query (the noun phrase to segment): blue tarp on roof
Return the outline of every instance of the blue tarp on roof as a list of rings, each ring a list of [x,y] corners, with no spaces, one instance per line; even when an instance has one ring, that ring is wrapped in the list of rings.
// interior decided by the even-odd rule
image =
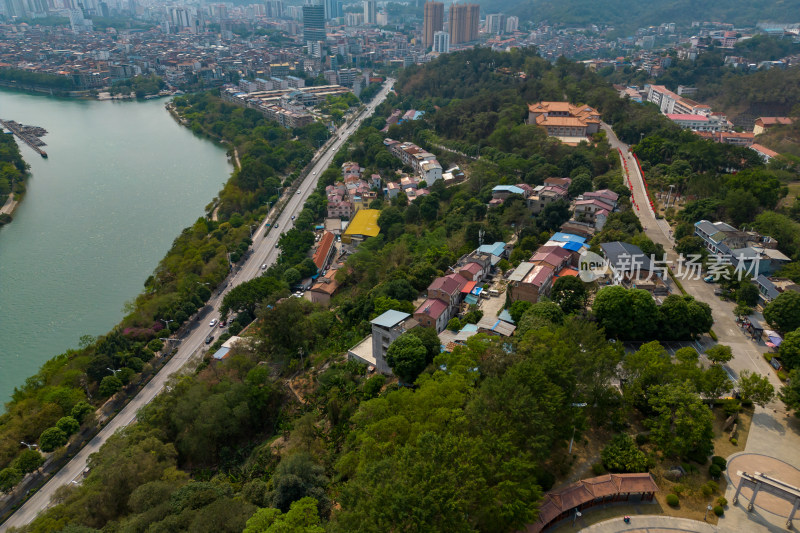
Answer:
[[[465,297],[464,301],[468,304],[470,305],[474,305],[478,303],[478,297],[472,294],[470,294]]]
[[[482,287],[475,287],[471,292],[471,294],[478,296],[482,293],[483,289]]]
[[[570,251],[576,252],[580,252],[582,248],[586,246],[587,245],[579,243],[577,242],[568,242],[564,244],[563,248]]]
[[[561,232],[556,232],[551,238],[551,240],[562,242],[568,242],[585,243],[587,238],[578,235]]]

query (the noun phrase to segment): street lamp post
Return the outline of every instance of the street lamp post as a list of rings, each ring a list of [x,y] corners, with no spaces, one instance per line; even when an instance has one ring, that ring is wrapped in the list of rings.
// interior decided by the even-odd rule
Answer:
[[[169,329],[169,323],[174,322],[174,320],[157,319],[160,321],[164,322],[165,326],[165,328]]]
[[[712,506],[710,505],[711,504],[707,505],[706,511],[704,517],[704,521],[708,520],[707,519],[708,513],[712,510]]]
[[[24,441],[20,441],[20,444],[25,446],[28,447],[29,450],[33,450],[34,448],[38,448],[38,446],[36,443],[32,443],[30,444]]]
[[[121,371],[121,369],[117,369],[115,370],[109,367],[106,368],[106,369],[112,372],[113,375],[115,376],[117,372]]]

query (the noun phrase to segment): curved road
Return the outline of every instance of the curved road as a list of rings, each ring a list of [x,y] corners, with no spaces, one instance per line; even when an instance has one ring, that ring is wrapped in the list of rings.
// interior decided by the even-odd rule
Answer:
[[[733,371],[736,378],[744,369],[767,377],[777,391],[782,385],[775,373],[764,359],[762,354],[768,351],[765,345],[756,343],[745,336],[735,321],[733,310],[734,304],[722,300],[714,294],[715,284],[706,283],[701,279],[681,278],[681,283],[687,293],[711,306],[714,323],[713,328],[718,337],[719,343],[731,346],[734,357],[726,366]],[[629,147],[618,139],[608,124],[602,124],[602,128],[606,132],[608,141],[612,148],[621,150],[622,158],[626,160],[634,199],[638,207],[635,211],[649,238],[657,243],[662,244],[669,260],[674,269],[678,256],[673,247],[675,243],[667,222],[662,219],[656,219],[646,194],[643,179],[633,156],[628,151]],[[785,406],[777,399],[768,406],[771,411],[784,412]]]
[[[79,482],[90,455],[98,451],[103,444],[113,433],[135,421],[138,410],[151,401],[163,388],[171,375],[181,370],[186,363],[206,348],[205,339],[211,333],[216,334],[221,329],[208,327],[211,318],[219,318],[219,307],[226,292],[237,285],[260,275],[262,264],[271,265],[277,258],[279,251],[276,247],[281,232],[293,226],[292,216],[300,213],[307,198],[315,189],[319,175],[327,168],[337,151],[351,134],[359,127],[362,120],[372,115],[377,105],[383,102],[395,81],[390,78],[385,83],[383,88],[367,106],[333,136],[315,156],[314,165],[295,193],[287,200],[284,208],[277,218],[278,228],[272,228],[264,238],[266,220],[261,222],[254,232],[252,253],[243,265],[223,283],[224,290],[215,292],[207,304],[214,308],[211,312],[200,316],[199,320],[184,337],[175,355],[129,403],[71,460],[48,481],[22,506],[0,526],[0,532],[29,523],[43,510],[49,507],[51,498],[57,488],[72,482]]]

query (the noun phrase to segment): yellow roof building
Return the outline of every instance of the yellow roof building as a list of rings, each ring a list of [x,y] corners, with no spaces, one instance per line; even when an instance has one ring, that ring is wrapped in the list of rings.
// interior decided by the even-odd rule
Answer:
[[[380,228],[378,225],[378,219],[380,214],[380,210],[372,209],[362,209],[357,212],[348,226],[341,239],[343,243],[349,244],[353,242],[359,243],[370,237],[376,237],[380,232]]]

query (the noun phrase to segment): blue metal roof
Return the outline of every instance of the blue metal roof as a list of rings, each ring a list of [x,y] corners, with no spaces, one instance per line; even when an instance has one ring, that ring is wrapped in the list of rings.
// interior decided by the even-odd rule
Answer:
[[[524,190],[514,185],[498,185],[491,190],[494,192],[507,192],[513,194],[517,194],[524,195]]]
[[[550,239],[561,242],[568,242],[585,243],[587,238],[572,234],[562,232],[556,232]]]
[[[501,320],[508,322],[512,324],[516,324],[515,323],[507,309],[505,309],[499,314],[498,318]]]
[[[504,253],[505,249],[505,243],[499,241],[492,244],[485,244],[479,247],[478,250],[479,253],[486,253],[491,254],[496,256],[500,256]]]
[[[393,310],[389,310],[372,320],[371,323],[380,326],[388,328],[394,327],[395,325],[409,317],[411,315],[404,312]]]

